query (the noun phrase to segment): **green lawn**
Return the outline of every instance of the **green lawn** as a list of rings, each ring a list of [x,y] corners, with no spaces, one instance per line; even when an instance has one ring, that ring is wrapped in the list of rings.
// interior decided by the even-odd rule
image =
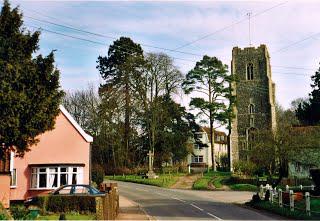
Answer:
[[[319,220],[320,218],[320,214],[318,213],[312,213],[312,215],[308,217],[304,210],[298,210],[290,211],[290,208],[286,207],[284,207],[280,208],[277,204],[273,204],[269,202],[263,201],[260,202],[256,203],[249,203],[249,205],[255,208],[260,209],[266,210],[282,216],[294,219],[305,220]],[[302,206],[294,205],[300,207]],[[318,203],[320,202],[317,202],[318,206],[319,205]]]
[[[212,185],[218,190],[220,189],[223,190],[222,186],[228,186],[231,190],[240,191],[257,191],[258,189],[255,185],[247,184],[235,184],[231,182],[230,183],[231,173],[229,172],[217,172],[209,171],[211,172],[204,173],[203,176],[196,181],[193,186],[193,189],[200,190],[210,190],[209,186]]]
[[[66,219],[69,220],[96,220],[95,215],[78,214],[66,214]],[[59,220],[59,216],[61,215],[57,214],[51,214],[53,215],[49,215],[39,216],[38,215],[37,220]]]
[[[211,183],[217,188],[221,188],[223,184],[222,185],[222,180],[225,178],[230,176],[232,174],[229,172],[223,172],[215,171],[217,172],[211,171],[210,171],[203,174],[203,177],[199,178],[195,183],[194,182],[193,189],[198,190],[208,190],[209,188],[210,183]]]
[[[258,191],[259,188],[257,186],[249,184],[231,184],[233,185],[229,185],[230,189],[237,191],[251,191],[253,192]]]
[[[159,174],[159,178],[154,179],[150,179],[142,178],[142,176],[134,175],[127,175],[121,176],[123,175],[113,176],[106,176],[105,179],[111,180],[115,180],[120,181],[138,183],[143,184],[156,186],[163,187],[169,187],[176,183],[181,176],[186,175],[182,173],[175,173],[173,174]]]

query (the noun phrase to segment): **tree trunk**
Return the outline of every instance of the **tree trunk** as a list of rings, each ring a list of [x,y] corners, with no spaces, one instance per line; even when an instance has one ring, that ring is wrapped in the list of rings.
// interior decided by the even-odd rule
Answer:
[[[125,154],[126,158],[124,160],[124,165],[127,166],[128,164],[127,165],[129,158],[128,160],[129,148],[130,130],[130,99],[129,82],[128,75],[126,72],[126,76],[125,93],[125,125],[124,136]]]
[[[215,156],[214,143],[214,139],[213,122],[212,115],[212,111],[210,108],[209,115],[210,121],[209,119],[210,127],[210,137],[211,151],[212,163],[212,167],[213,171],[216,171],[216,163]],[[208,83],[209,87],[209,103],[213,102],[212,101],[211,84],[210,78]]]

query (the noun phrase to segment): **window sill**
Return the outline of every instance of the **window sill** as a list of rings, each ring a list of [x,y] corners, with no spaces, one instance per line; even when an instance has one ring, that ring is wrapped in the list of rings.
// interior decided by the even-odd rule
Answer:
[[[16,186],[10,186],[10,189],[16,189],[18,187]]]
[[[59,187],[55,187],[53,188],[29,188],[29,190],[35,191],[48,190],[54,190]]]

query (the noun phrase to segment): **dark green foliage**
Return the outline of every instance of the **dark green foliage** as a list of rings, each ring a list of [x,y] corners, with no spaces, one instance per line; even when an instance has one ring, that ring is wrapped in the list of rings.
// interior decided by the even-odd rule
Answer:
[[[145,62],[142,49],[140,45],[133,42],[130,38],[124,37],[120,37],[119,39],[113,42],[108,51],[108,55],[104,57],[98,56],[97,67],[105,83],[99,87],[99,93],[102,97],[101,110],[105,116],[106,122],[104,130],[112,130],[112,133],[104,134],[108,136],[112,136],[111,139],[114,144],[111,150],[113,155],[118,154],[116,163],[115,156],[113,160],[114,167],[130,165],[134,160],[136,151],[136,139],[135,141],[136,132],[134,126],[136,119],[133,118],[137,113],[139,105],[137,99],[139,95],[138,91],[143,82],[141,71],[145,68]],[[115,111],[117,116],[113,113],[109,123],[109,114]],[[115,149],[120,149],[120,153],[116,153]],[[113,120],[118,117],[120,122]],[[110,127],[112,123],[116,123],[111,128]],[[108,112],[104,111],[108,108]]]
[[[59,216],[59,220],[66,220],[66,217],[65,213],[61,213]]]
[[[3,206],[0,201],[0,220],[9,220],[10,218],[10,216],[7,211]]]
[[[29,212],[27,208],[23,205],[13,205],[10,207],[10,211],[12,215],[15,220],[19,220],[28,219],[28,216]]]
[[[92,168],[92,181],[94,181],[98,186],[103,182],[105,173],[104,174],[104,170],[102,166],[98,164],[94,164]]]
[[[319,125],[320,123],[320,67],[311,78],[313,82],[311,85],[312,91],[309,95],[309,99],[300,103],[295,111],[296,111],[296,115],[300,121],[301,122],[305,125]]]
[[[217,168],[218,171],[230,171],[229,164],[229,159],[227,154],[222,154],[220,157]]]
[[[96,204],[95,197],[93,196],[66,196],[53,195],[49,196],[42,196],[38,198],[40,199],[37,204],[37,205],[42,211],[53,212],[70,212],[74,211],[83,212],[90,212],[94,213],[96,210]]]
[[[9,2],[5,0],[0,15],[0,105],[1,109],[0,116],[0,142],[5,144],[4,149],[0,149],[0,157],[2,156],[2,152],[14,146],[18,154],[23,155],[30,145],[37,143],[36,136],[54,127],[55,118],[59,112],[59,106],[63,93],[60,89],[59,80],[59,72],[54,66],[54,56],[52,52],[46,57],[39,55],[34,58],[31,56],[37,52],[40,32],[37,31],[32,33],[23,28],[22,14],[20,13],[18,8],[11,9]]]

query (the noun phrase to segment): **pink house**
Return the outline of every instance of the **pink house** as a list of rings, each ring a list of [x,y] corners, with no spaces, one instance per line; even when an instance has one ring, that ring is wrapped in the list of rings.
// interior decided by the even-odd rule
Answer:
[[[89,184],[90,178],[90,146],[93,138],[87,134],[82,129],[66,110],[63,106],[60,106],[60,113],[56,119],[55,128],[40,135],[38,144],[30,148],[32,150],[26,153],[23,158],[15,157],[11,154],[10,166],[11,176],[9,198],[11,200],[24,200],[28,197],[43,193],[48,192],[62,185],[69,184]],[[0,202],[1,200],[1,193],[5,196],[2,183],[7,183],[5,176],[0,176]]]

